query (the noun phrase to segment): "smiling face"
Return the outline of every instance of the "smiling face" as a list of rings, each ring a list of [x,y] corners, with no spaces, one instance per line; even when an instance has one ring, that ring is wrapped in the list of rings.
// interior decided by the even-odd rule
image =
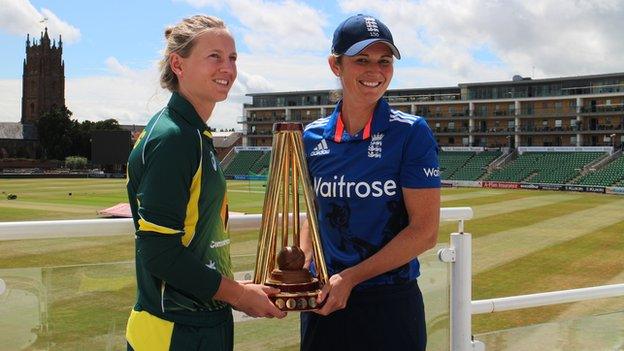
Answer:
[[[190,99],[200,101],[204,104],[213,104],[226,99],[237,75],[236,61],[237,55],[234,40],[227,30],[220,28],[213,28],[194,39],[193,47],[188,57],[184,58],[173,52],[171,62],[172,69],[178,77],[180,93]]]
[[[375,103],[383,96],[389,85],[393,75],[393,54],[389,47],[384,43],[378,42],[368,47],[355,56],[341,56],[339,59],[331,55],[329,59],[330,66],[335,75],[341,79],[343,91],[343,98],[345,103],[353,103],[370,105]]]

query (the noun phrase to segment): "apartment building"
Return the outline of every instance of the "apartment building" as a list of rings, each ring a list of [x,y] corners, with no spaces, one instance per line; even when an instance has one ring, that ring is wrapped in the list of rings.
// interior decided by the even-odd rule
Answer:
[[[437,139],[440,146],[514,147],[523,146],[610,146],[621,147],[624,143],[624,73],[607,74],[540,79],[515,76],[509,81],[468,83],[461,83],[456,87],[397,89],[387,91],[385,97],[394,108],[426,118]],[[244,146],[270,146],[272,142],[272,126],[274,122],[297,121],[305,124],[331,113],[337,98],[332,90],[261,93],[249,94],[253,102],[243,105],[243,114],[238,122],[242,125]]]

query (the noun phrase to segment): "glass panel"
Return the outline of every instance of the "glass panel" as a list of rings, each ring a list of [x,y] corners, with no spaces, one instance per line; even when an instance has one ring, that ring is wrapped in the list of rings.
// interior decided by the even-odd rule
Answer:
[[[136,290],[134,261],[50,267],[16,268],[0,269],[0,278],[6,285],[5,291],[0,293],[0,350],[126,350],[125,329],[128,316],[135,301]],[[420,257],[422,274],[419,282],[425,301],[429,337],[428,343],[430,350],[449,349],[449,265],[439,261],[436,252],[444,246],[440,245]],[[299,350],[299,315],[291,312],[284,320],[250,318],[235,311],[235,350]],[[73,254],[80,255],[76,248],[80,241],[76,239],[56,239],[44,241],[34,240],[28,242],[29,247],[37,248],[41,258],[37,262],[45,262],[46,255],[54,256],[59,250]],[[255,260],[254,247],[233,258],[235,267],[251,268]],[[251,270],[234,274],[237,279],[251,279]],[[126,245],[131,245],[131,238],[109,237],[113,240],[123,240]]]
[[[540,350],[559,351],[614,350],[621,350],[624,345],[624,312],[617,312],[608,314],[586,317],[572,320],[541,324],[475,335],[475,339],[484,342],[487,350],[510,350],[519,351]]]

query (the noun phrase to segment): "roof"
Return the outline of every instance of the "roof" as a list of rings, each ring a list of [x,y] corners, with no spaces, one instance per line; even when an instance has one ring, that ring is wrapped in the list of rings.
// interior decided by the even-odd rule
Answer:
[[[211,132],[213,141],[215,147],[224,148],[229,147],[236,143],[242,136],[242,132]]]
[[[581,80],[602,79],[607,78],[619,78],[624,79],[624,71],[619,73],[615,73],[601,74],[592,75],[574,76],[538,79],[534,79],[526,77],[522,77],[522,80],[516,80],[487,82],[467,83],[460,83],[458,87],[472,87],[481,86],[504,85],[517,85],[538,84],[556,82],[570,81]]]
[[[23,126],[21,123],[13,122],[0,122],[0,139],[24,139],[24,135]]]

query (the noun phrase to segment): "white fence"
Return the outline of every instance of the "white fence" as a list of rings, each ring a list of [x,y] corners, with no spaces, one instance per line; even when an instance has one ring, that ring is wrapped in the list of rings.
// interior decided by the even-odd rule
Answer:
[[[97,219],[75,220],[41,221],[0,222],[0,241],[9,240],[44,239],[76,237],[104,236],[127,235],[135,231],[133,224],[132,219],[128,218],[122,219]],[[231,231],[258,229],[261,223],[261,214],[229,215],[229,225]],[[459,221],[462,226],[464,221],[472,218],[472,209],[467,207],[456,207],[452,208],[442,208],[440,214],[440,221]],[[302,214],[301,219],[305,219],[305,214]]]
[[[451,299],[450,303],[451,323],[451,337],[450,344],[453,351],[485,350],[485,345],[472,337],[471,319],[472,315],[587,300],[620,296],[624,296],[624,284],[619,284],[518,296],[472,301],[472,285],[471,258],[472,246],[471,235],[464,232],[464,221],[473,218],[473,210],[468,207],[458,207],[454,208],[441,208],[440,221],[458,221],[458,233],[452,233],[449,247],[439,251],[438,256],[441,261],[451,264]],[[131,219],[91,219],[85,220],[7,222],[0,223],[0,241],[100,236],[129,235],[135,230]],[[230,216],[230,229],[235,231],[260,228],[261,214]]]
[[[451,306],[450,310],[451,328],[451,351],[482,351],[487,348],[482,342],[473,339],[471,317],[475,314],[489,313],[581,301],[613,297],[624,296],[624,284],[618,284],[526,295],[473,301],[471,293],[472,289],[472,259],[471,255],[472,249],[471,235],[461,230],[457,233],[451,233],[450,247],[439,250],[438,255],[441,261],[446,262],[452,265],[451,274]]]

